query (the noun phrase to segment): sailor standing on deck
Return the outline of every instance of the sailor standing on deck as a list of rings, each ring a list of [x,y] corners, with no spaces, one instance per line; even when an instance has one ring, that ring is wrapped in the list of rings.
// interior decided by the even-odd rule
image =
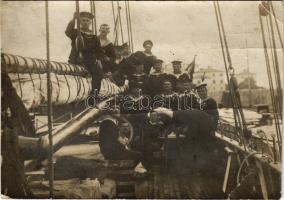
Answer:
[[[180,75],[182,75],[181,66],[182,68],[181,64],[182,62],[178,60],[174,60],[173,62],[172,60],[173,74],[176,78],[179,78]]]
[[[197,85],[196,85],[195,89],[199,98],[198,99],[198,104],[197,109],[205,111],[207,113],[212,116],[212,118],[214,121],[215,129],[216,129],[219,117],[218,109],[216,101],[212,98],[208,96],[207,91],[207,84],[203,82]]]
[[[99,31],[100,33],[98,36],[99,41],[102,52],[101,60],[103,68],[103,72],[106,73],[113,72],[115,69],[115,51],[113,43],[109,41],[108,37],[106,36],[109,34],[110,30],[110,28],[108,24],[102,24],[100,27]]]
[[[144,51],[138,51],[134,53],[131,57],[135,59],[138,59],[144,66],[144,73],[148,76],[154,64],[154,62],[156,59],[152,52],[153,42],[151,40],[147,40],[143,42]]]
[[[177,79],[177,83],[176,86],[180,101],[180,105],[179,109],[182,110],[192,109],[198,107],[197,97],[193,91],[193,85],[192,81],[188,75],[188,74],[183,73],[185,74],[179,75],[181,76]]]
[[[162,70],[162,68],[163,60],[159,59],[156,59],[154,62],[154,72],[149,75],[147,85],[146,93],[150,95],[152,98],[156,95],[161,94],[162,90],[162,88],[163,80],[166,75]]]
[[[98,60],[101,54],[100,42],[97,36],[93,34],[89,27],[90,27],[91,21],[93,17],[92,13],[86,12],[80,12],[79,15],[75,12],[72,20],[68,24],[67,29],[66,27],[65,33],[72,41],[71,45],[72,47],[69,58],[69,63],[74,64],[81,64],[88,70],[92,77],[92,91],[94,92],[95,88],[98,91],[100,87],[100,84],[102,76],[102,69]],[[79,36],[75,28],[76,20],[79,20],[80,28],[81,32]]]

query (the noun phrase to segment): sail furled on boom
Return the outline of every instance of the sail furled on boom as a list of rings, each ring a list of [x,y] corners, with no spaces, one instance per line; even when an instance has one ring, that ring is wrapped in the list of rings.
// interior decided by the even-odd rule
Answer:
[[[38,106],[47,101],[47,80],[46,75],[47,71],[46,66],[47,61],[42,59],[30,58],[2,53],[1,66],[2,64],[2,71],[4,71],[8,74],[17,93],[22,100],[25,106],[28,110]],[[67,64],[68,63],[50,61],[51,73],[50,77],[52,86],[52,102],[56,105],[61,105],[83,101],[91,94],[91,76],[85,68],[79,65]],[[106,97],[123,92],[127,88],[124,86],[118,86],[108,79],[103,79],[99,95]]]

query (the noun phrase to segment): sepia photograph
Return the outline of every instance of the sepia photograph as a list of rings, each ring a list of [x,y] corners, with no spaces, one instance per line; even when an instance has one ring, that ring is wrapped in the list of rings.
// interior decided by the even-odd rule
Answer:
[[[1,4],[1,199],[268,199],[281,199],[283,107],[283,1],[96,1],[92,0],[58,1],[21,1],[3,0]]]

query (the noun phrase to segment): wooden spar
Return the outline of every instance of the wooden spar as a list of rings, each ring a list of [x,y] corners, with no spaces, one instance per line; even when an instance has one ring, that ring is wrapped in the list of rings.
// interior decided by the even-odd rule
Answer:
[[[30,58],[15,55],[3,53],[1,55],[1,60],[2,70],[7,72],[8,73],[33,73],[37,74],[40,73],[42,74],[47,72],[46,63],[47,61],[42,59]],[[50,61],[51,69],[51,73],[53,73],[65,75],[70,75],[86,77],[90,77],[90,75],[86,69],[83,66],[64,63],[62,62],[58,62]],[[44,65],[40,64],[42,63],[46,64]]]

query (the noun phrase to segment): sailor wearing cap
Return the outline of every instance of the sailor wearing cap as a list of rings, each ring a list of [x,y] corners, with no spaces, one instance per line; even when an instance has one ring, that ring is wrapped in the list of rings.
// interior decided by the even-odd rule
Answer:
[[[101,58],[100,57],[102,63],[104,72],[113,72],[115,67],[114,63],[115,61],[115,51],[113,43],[107,37],[110,31],[110,28],[108,24],[101,24],[99,30],[99,34],[98,36],[100,43],[102,53]]]
[[[181,64],[182,62],[178,60],[174,60],[173,62],[172,60],[173,73],[178,79],[179,77],[182,73],[181,68],[182,67]]]
[[[188,75],[188,74],[183,73],[177,80],[177,86],[176,86],[179,96],[181,104],[180,105],[180,109],[183,110],[191,109],[197,106],[197,98],[194,92],[193,91],[193,85],[192,81]]]
[[[139,60],[139,61],[143,63],[144,67],[144,73],[148,75],[150,73],[151,69],[153,66],[156,59],[152,52],[153,42],[151,40],[147,40],[143,42],[144,51],[138,51],[131,55],[130,58],[134,58]]]
[[[162,98],[164,103],[164,107],[170,108],[173,110],[177,110],[179,106],[179,100],[178,95],[175,91],[176,83],[176,78],[175,76],[171,74],[168,74],[164,76],[162,82],[162,88],[161,95],[160,95]]]
[[[208,96],[207,89],[207,85],[205,82],[201,82],[201,83],[196,85],[195,89],[199,98],[198,101],[198,105],[197,109],[205,111],[207,113],[212,116],[215,122],[216,127],[218,122],[219,116],[219,115],[216,101],[212,98]]]
[[[112,160],[117,160],[132,159],[136,161],[137,162],[141,160],[142,158],[140,153],[130,150],[127,145],[128,144],[127,135],[130,131],[128,126],[124,125],[119,122],[115,121],[112,119],[105,119],[100,123],[99,134],[99,142],[100,150],[105,159]]]
[[[163,79],[166,74],[164,72],[163,74],[162,68],[163,60],[159,59],[156,59],[154,62],[154,72],[149,75],[147,85],[147,90],[146,92],[152,97],[153,97],[158,94],[161,94],[162,88],[162,83]]]
[[[73,18],[69,23],[65,31],[66,36],[68,36],[71,40],[71,46],[72,46],[69,58],[69,63],[74,64],[83,64],[92,76],[92,93],[94,89],[99,90],[102,77],[102,73],[100,68],[97,63],[97,60],[100,56],[100,43],[98,38],[94,35],[90,29],[91,19],[92,21],[93,15],[88,12],[80,12],[79,16],[75,11]],[[76,20],[79,20],[80,28],[81,32],[79,36],[77,33],[77,29],[75,29]]]

